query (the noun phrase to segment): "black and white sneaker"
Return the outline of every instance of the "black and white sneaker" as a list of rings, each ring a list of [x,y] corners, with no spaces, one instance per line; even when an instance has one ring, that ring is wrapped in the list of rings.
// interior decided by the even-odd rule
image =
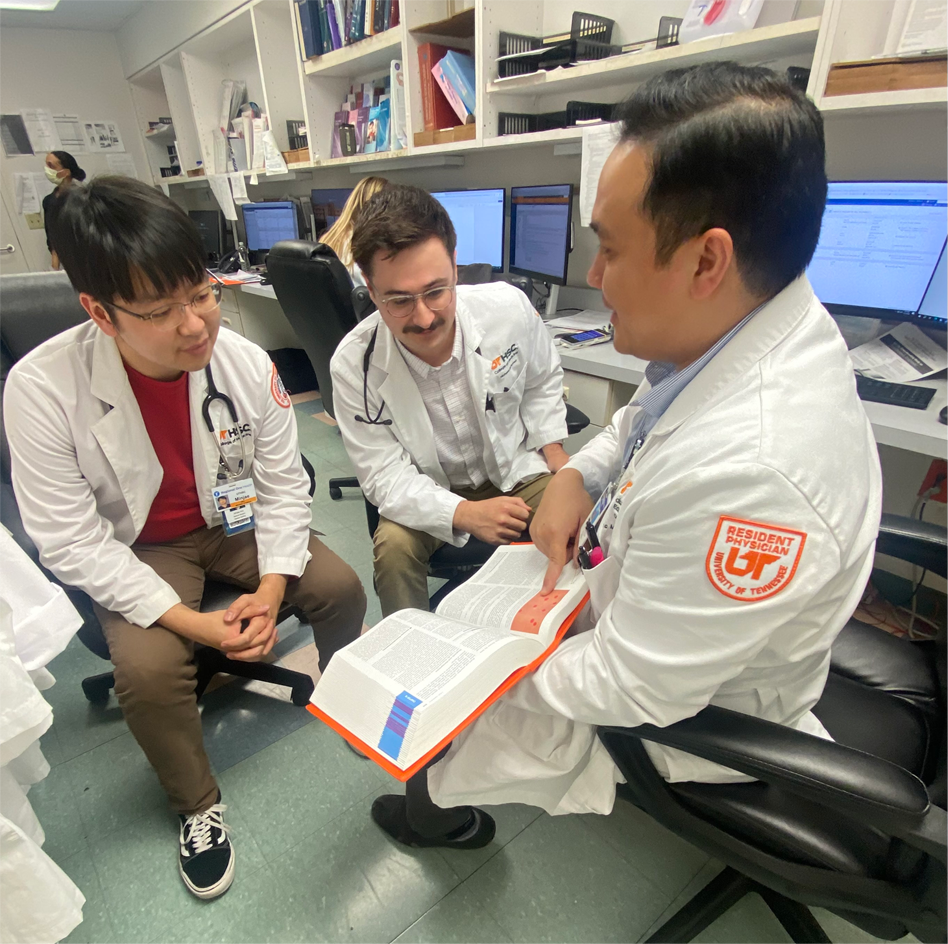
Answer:
[[[185,884],[196,897],[207,900],[220,896],[230,887],[234,876],[234,852],[228,837],[228,827],[224,824],[222,815],[227,807],[219,803],[202,812],[188,816],[179,815],[181,822],[179,837],[179,870]]]

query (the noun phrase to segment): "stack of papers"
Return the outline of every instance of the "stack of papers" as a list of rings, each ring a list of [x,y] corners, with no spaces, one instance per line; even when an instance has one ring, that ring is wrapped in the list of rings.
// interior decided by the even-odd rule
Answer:
[[[556,318],[545,322],[547,326],[559,333],[565,331],[576,331],[592,329],[602,330],[607,332],[611,331],[610,319],[612,314],[607,311],[585,310]]]

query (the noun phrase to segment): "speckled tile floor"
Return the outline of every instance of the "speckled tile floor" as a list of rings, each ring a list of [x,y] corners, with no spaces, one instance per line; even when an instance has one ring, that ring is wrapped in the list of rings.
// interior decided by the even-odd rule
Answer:
[[[103,707],[90,706],[81,694],[80,679],[106,668],[76,640],[49,666],[58,683],[46,693],[56,717],[42,744],[53,770],[29,795],[48,836],[45,848],[87,896],[83,922],[67,940],[76,942],[321,941],[422,942],[639,941],[712,877],[720,865],[625,803],[609,817],[550,817],[531,807],[494,807],[499,835],[489,848],[472,852],[407,851],[387,839],[369,820],[372,797],[401,788],[375,766],[354,756],[334,733],[268,686],[235,682],[208,694],[202,702],[206,741],[233,827],[238,877],[225,897],[207,904],[188,895],[177,873],[177,825],[154,775],[128,731],[113,698]],[[296,404],[302,448],[318,470],[312,520],[327,544],[352,563],[369,592],[368,625],[380,619],[378,602],[371,588],[372,557],[360,492],[351,489],[341,502],[329,501],[327,479],[352,473],[337,430],[317,419],[318,400]],[[698,938],[705,942],[781,942],[790,940],[761,900],[750,895]],[[316,668],[310,631],[286,625],[278,650],[282,663],[304,671]],[[816,912],[834,942],[875,941],[837,917]]]

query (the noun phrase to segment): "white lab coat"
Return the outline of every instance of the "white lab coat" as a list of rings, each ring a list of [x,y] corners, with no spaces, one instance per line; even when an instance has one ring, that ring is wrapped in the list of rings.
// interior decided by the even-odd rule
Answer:
[[[84,897],[74,883],[41,849],[46,835],[29,802],[29,787],[45,778],[51,769],[42,754],[39,739],[52,724],[52,710],[40,692],[54,683],[45,665],[63,650],[82,622],[60,586],[53,586],[6,532],[0,528],[0,562],[4,579],[0,595],[0,690],[3,694],[0,730],[0,900],[0,940],[22,944],[60,940],[81,922]]]
[[[828,737],[810,710],[822,694],[833,639],[854,610],[870,571],[880,516],[881,476],[872,432],[856,392],[851,361],[836,327],[802,276],[766,305],[682,391],[659,420],[624,476],[609,554],[618,564],[594,629],[565,640],[550,658],[457,738],[447,758],[428,773],[432,796],[438,804],[526,802],[555,813],[611,811],[619,773],[596,736],[597,725],[669,725],[714,704]],[[744,569],[743,561],[717,557],[717,530],[723,516],[751,523],[750,531],[787,535],[789,557],[767,565],[759,579],[734,574]],[[628,406],[617,412],[612,424],[571,460],[594,497],[620,472],[622,449],[639,408]],[[651,757],[666,779],[718,782],[748,778],[680,751],[649,745]]]
[[[90,321],[50,339],[16,363],[9,374],[4,393],[4,418],[11,451],[14,486],[24,526],[38,548],[42,563],[63,582],[86,592],[95,602],[145,628],[181,600],[175,590],[129,550],[145,523],[163,475],[115,342]],[[233,332],[221,328],[210,363],[217,389],[233,400],[258,500],[254,506],[259,572],[299,576],[309,560],[310,485],[300,459],[294,412],[273,365],[263,350]],[[221,520],[212,495],[220,455],[201,413],[208,386],[203,370],[188,375],[195,482],[207,527],[219,526]],[[235,469],[241,453],[236,429],[225,406],[216,399],[209,410],[215,430],[224,432],[223,449]]]
[[[366,497],[389,519],[461,547],[470,536],[453,530],[453,516],[460,498],[450,492],[448,479],[439,462],[432,426],[419,390],[391,332],[376,311],[353,329],[338,346],[331,363],[336,420]],[[492,483],[504,492],[549,470],[538,448],[567,438],[561,364],[548,332],[522,292],[504,282],[457,287],[456,316],[463,332],[466,370],[474,403],[486,406],[489,397],[495,409],[478,408],[477,417],[484,444],[483,458]],[[375,329],[378,335],[368,368],[367,408],[363,398],[364,354]],[[374,418],[384,400],[381,420],[391,419],[391,425],[372,425],[356,421],[356,415]]]

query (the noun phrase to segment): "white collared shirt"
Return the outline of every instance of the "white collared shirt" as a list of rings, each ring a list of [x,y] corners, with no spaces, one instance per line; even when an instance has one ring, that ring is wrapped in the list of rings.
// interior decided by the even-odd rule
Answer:
[[[438,458],[452,489],[465,488],[478,488],[488,481],[489,475],[483,458],[484,443],[475,412],[476,408],[465,369],[463,332],[459,321],[455,318],[455,334],[451,356],[444,364],[434,368],[410,352],[399,340],[398,347],[418,387],[432,425]]]

